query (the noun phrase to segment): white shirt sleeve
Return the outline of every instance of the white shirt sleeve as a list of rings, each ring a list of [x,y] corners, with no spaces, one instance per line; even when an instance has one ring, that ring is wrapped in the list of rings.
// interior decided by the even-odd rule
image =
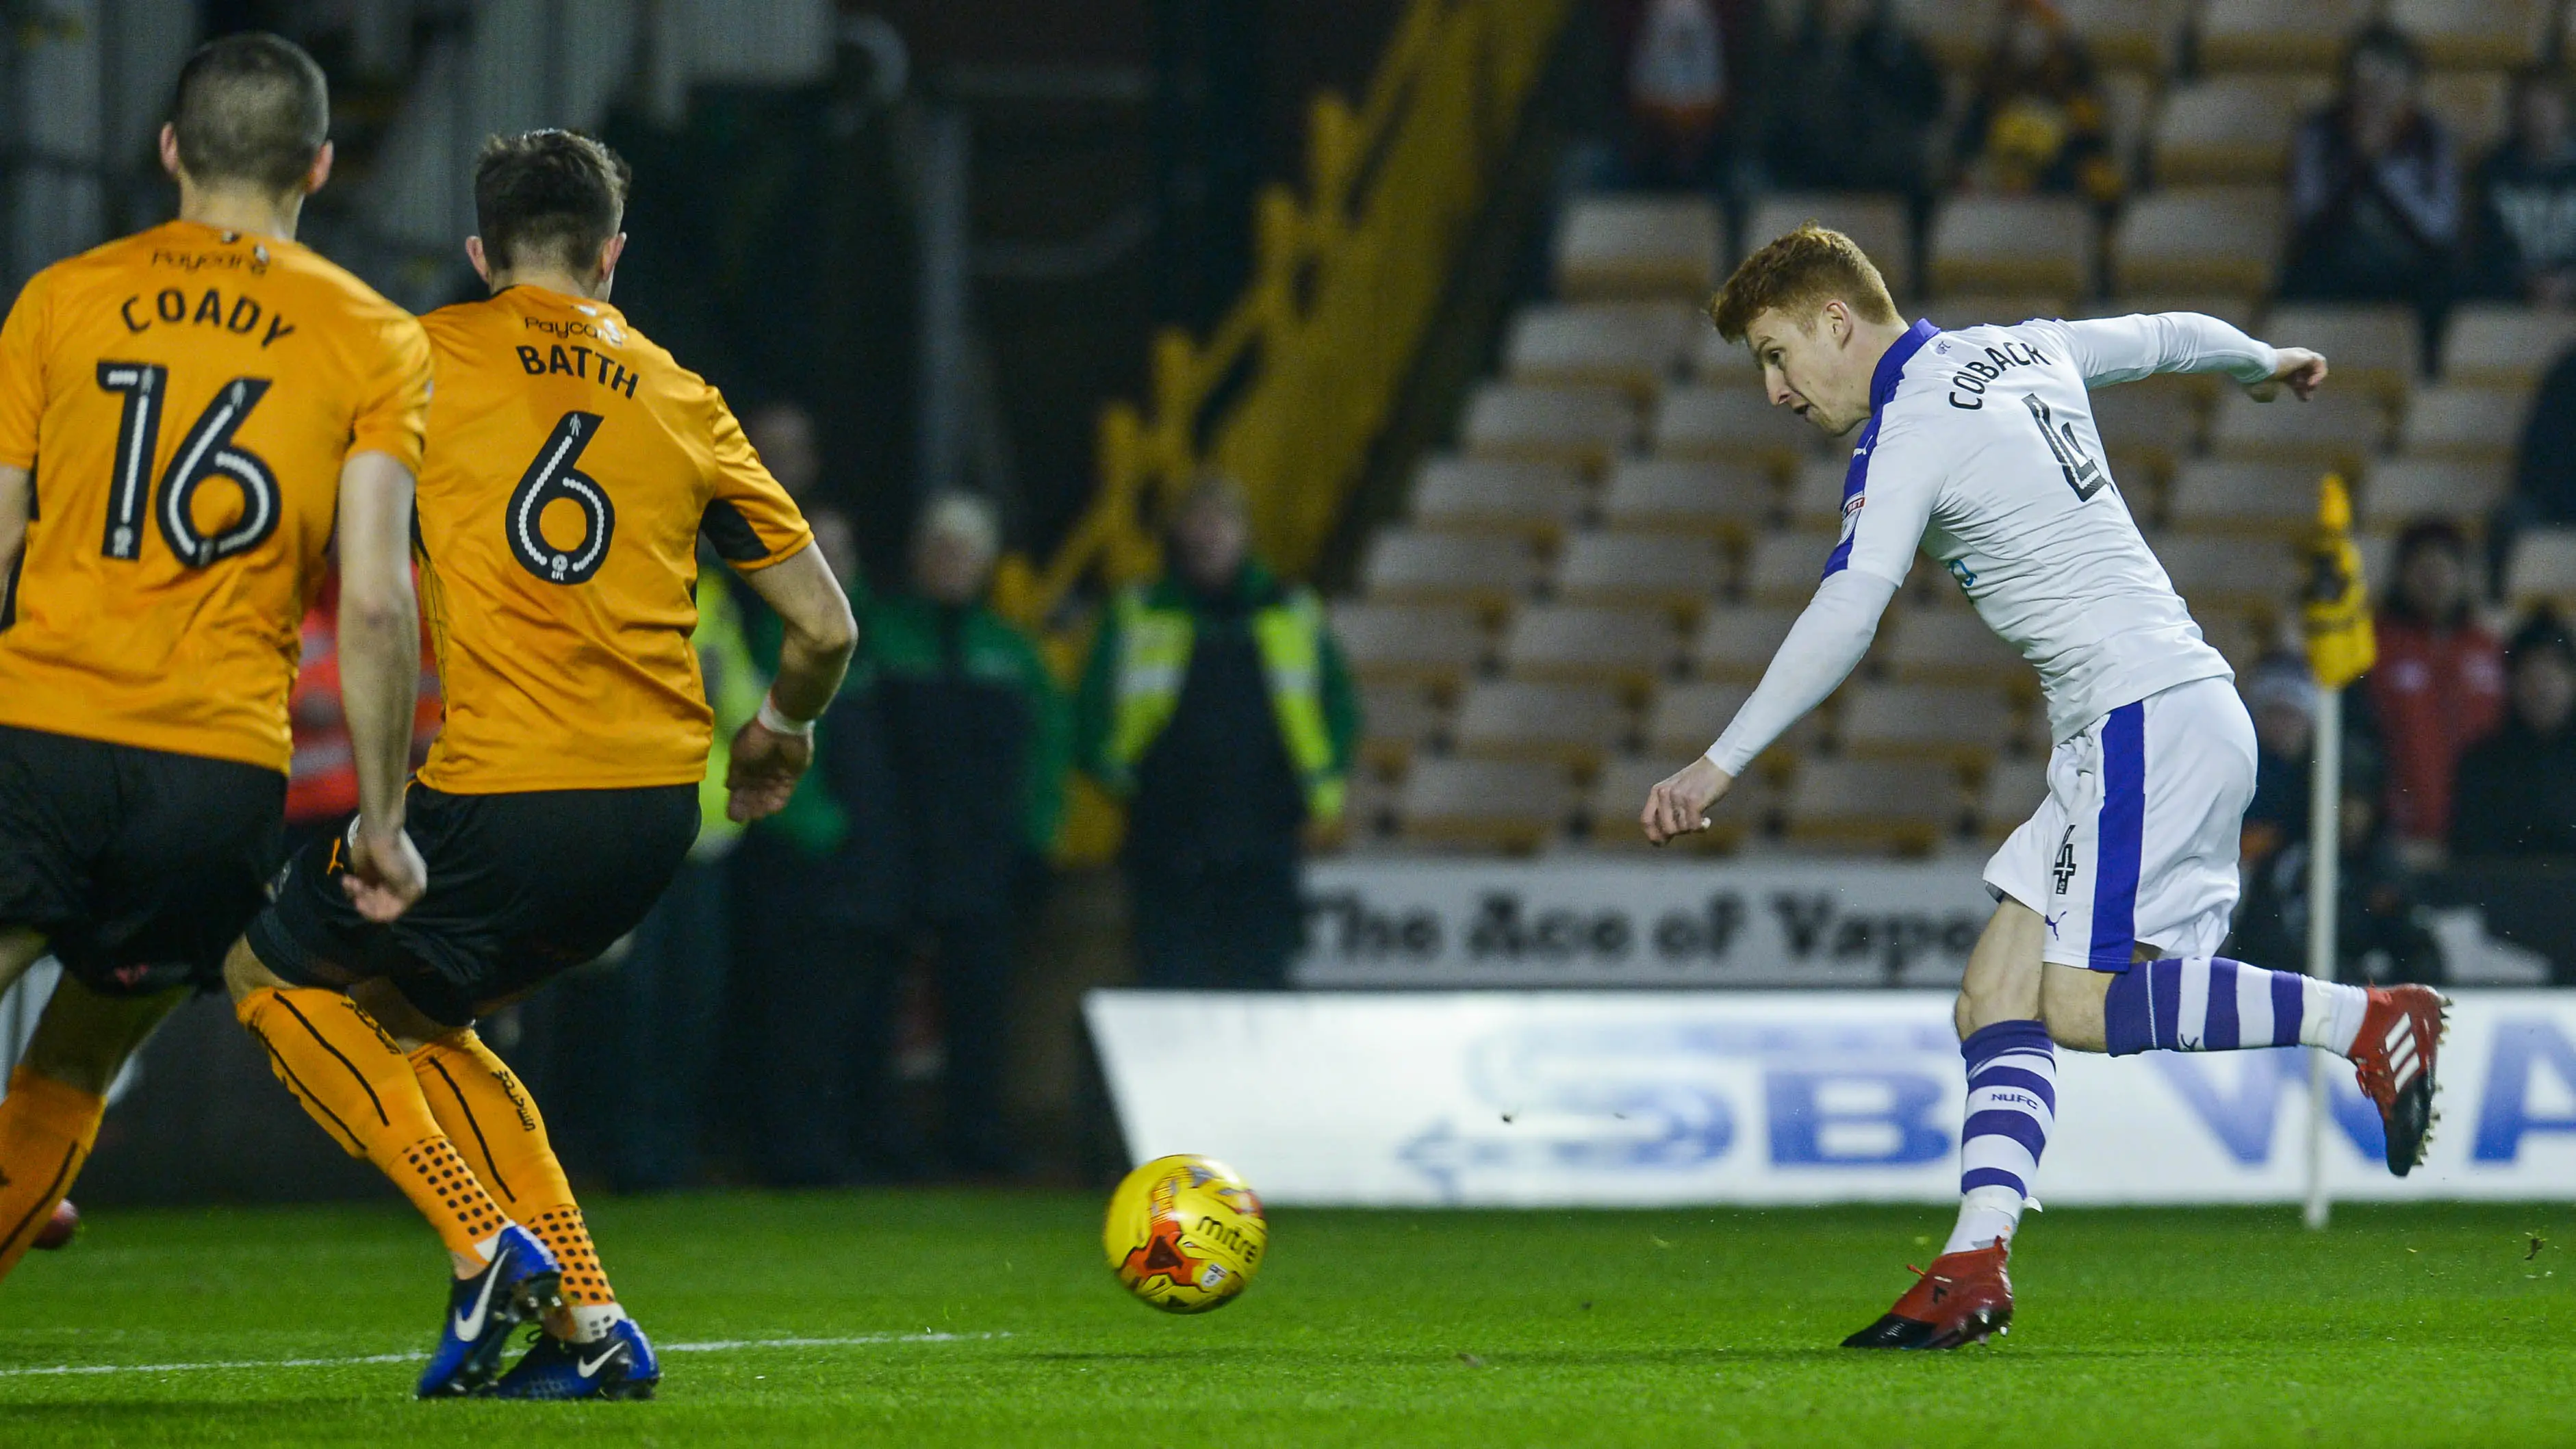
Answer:
[[[2154,374],[2177,372],[2220,372],[2246,384],[2266,380],[2278,367],[2276,349],[2222,320],[2199,313],[2179,312],[2037,324],[2058,332],[2088,387],[2135,381]]]
[[[1829,697],[1859,664],[1898,585],[1873,571],[1853,568],[1830,573],[1779,648],[1759,684],[1706,756],[1731,777],[1740,777],[1751,762],[1799,720]]]

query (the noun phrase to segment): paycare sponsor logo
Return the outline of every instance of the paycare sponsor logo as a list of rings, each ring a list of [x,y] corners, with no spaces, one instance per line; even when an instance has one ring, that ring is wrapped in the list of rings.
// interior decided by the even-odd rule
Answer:
[[[603,316],[591,320],[563,319],[529,316],[523,319],[523,327],[559,338],[583,338],[594,339],[611,346],[623,346],[628,337],[614,321]]]

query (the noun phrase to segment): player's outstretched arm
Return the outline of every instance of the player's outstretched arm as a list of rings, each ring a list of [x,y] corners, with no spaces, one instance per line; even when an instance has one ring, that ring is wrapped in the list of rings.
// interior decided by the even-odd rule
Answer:
[[[2163,373],[2223,373],[2245,387],[2258,401],[2270,401],[2286,385],[2303,401],[2326,379],[2326,360],[2319,354],[2302,348],[2276,348],[2215,317],[2188,311],[2038,324],[2063,336],[2072,362],[2089,387],[2100,387]]]
[[[1850,675],[1865,654],[1898,585],[1874,572],[1845,568],[1827,577],[1776,653],[1758,686],[1707,754],[1652,788],[1640,819],[1647,838],[1656,845],[1710,826],[1708,812],[1749,764],[1785,731],[1830,696]]]
[[[336,543],[341,581],[337,623],[343,703],[359,786],[361,808],[343,884],[363,916],[380,923],[396,919],[425,889],[425,867],[402,827],[419,671],[419,617],[409,555],[415,478],[402,462],[385,453],[361,450],[343,461]]]
[[[733,739],[727,780],[729,818],[744,823],[782,810],[812,758],[812,722],[824,712],[839,687],[857,642],[857,627],[846,595],[819,548],[811,544],[778,564],[743,575],[751,587],[780,617],[784,627],[779,670],[759,715],[745,724]]]

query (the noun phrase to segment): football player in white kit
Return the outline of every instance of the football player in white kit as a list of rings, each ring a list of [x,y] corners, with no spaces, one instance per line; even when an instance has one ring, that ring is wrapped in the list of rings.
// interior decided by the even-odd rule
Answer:
[[[2207,642],[2142,537],[2104,461],[2087,389],[2165,372],[2222,372],[2265,401],[2285,387],[2304,401],[2327,377],[2327,360],[2310,350],[2271,347],[2212,317],[2187,313],[1943,330],[1902,321],[1878,272],[1848,237],[1810,224],[1748,256],[1710,306],[1721,336],[1749,344],[1769,397],[1837,438],[1858,430],[1846,480],[1841,535],[1825,562],[1823,581],[1744,706],[1707,754],[1653,788],[1641,818],[1656,844],[1698,829],[1744,768],[1855,669],[1919,549],[1948,570],[1985,622],[2038,670],[2052,733],[2047,798],[1989,861],[1984,877],[1999,905],[1969,961],[1954,1014],[1968,1073],[1959,1223],[1943,1253],[1885,1317],[1845,1341],[1847,1347],[1942,1348],[1982,1340],[2011,1321],[2006,1254],[2054,1118],[2056,1046],[2120,1054],[2317,1045],[2351,1059],[2386,1128],[2388,1166],[2402,1176],[2423,1158],[2445,1001],[2420,985],[2369,991],[2216,957],[2237,899],[2240,818],[2254,791],[2256,743],[2228,664]]]

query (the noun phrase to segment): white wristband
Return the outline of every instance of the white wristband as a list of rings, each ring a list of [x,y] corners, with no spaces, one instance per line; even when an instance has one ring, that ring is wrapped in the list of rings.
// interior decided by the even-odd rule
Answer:
[[[814,720],[796,720],[778,709],[773,695],[765,694],[756,716],[762,726],[778,734],[801,737],[810,737],[814,729]]]

